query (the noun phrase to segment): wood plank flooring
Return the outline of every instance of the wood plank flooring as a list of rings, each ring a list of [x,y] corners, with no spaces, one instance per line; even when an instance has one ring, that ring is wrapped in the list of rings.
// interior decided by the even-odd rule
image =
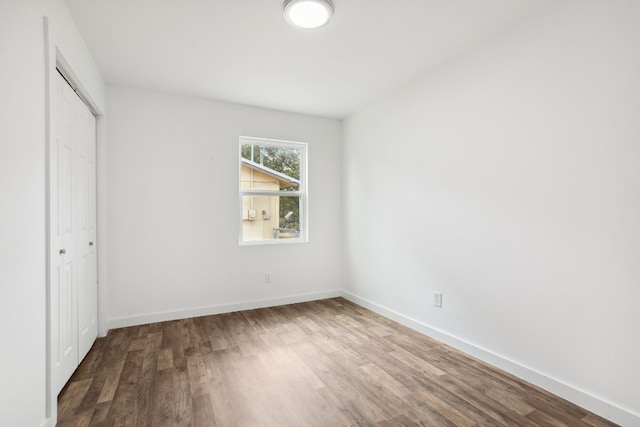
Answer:
[[[462,353],[341,298],[165,322],[112,330],[107,337],[99,339],[59,396],[58,426],[452,426],[611,426],[615,425],[585,410]]]

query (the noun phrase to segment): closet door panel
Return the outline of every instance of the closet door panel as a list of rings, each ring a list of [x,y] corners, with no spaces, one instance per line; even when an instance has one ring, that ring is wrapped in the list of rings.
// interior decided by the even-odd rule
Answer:
[[[79,236],[78,242],[79,264],[78,290],[79,298],[78,312],[79,332],[79,359],[83,359],[90,349],[97,336],[97,281],[96,242],[96,177],[95,156],[96,134],[95,117],[83,103],[77,112],[78,122],[78,154],[77,158],[79,175],[77,182],[79,195],[77,206],[78,210],[78,222]]]
[[[51,279],[53,310],[56,315],[53,319],[57,333],[53,336],[57,341],[55,363],[58,371],[56,376],[58,391],[62,388],[76,368],[79,362],[78,351],[78,340],[76,272],[76,237],[74,199],[76,195],[74,162],[77,155],[74,130],[77,96],[62,77],[58,77],[56,89],[56,135],[52,148],[53,164],[56,170],[52,175],[52,206],[51,211],[56,213],[56,223],[52,226],[56,231],[54,237],[56,245],[51,247],[51,270],[56,272]]]

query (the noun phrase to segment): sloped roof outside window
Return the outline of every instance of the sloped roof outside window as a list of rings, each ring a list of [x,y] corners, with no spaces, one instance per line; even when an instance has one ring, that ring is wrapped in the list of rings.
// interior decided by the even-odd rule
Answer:
[[[265,166],[244,158],[242,158],[241,162],[248,167],[274,177],[279,180],[280,186],[280,190],[293,189],[298,189],[300,184],[299,180]]]

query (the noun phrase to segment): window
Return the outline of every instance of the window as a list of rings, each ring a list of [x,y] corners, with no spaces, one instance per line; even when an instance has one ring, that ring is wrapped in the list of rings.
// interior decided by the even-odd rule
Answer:
[[[241,213],[240,244],[299,242],[306,242],[308,236],[307,213],[307,183],[306,174],[307,144],[245,137],[241,137],[239,146],[240,188],[239,202]]]

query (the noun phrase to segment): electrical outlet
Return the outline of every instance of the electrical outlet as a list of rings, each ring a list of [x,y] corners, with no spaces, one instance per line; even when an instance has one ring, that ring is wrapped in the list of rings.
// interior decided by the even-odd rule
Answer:
[[[434,293],[434,298],[433,303],[435,307],[443,308],[442,307],[442,292],[436,291]]]
[[[271,283],[271,273],[267,272],[266,274],[265,272],[264,278],[264,282],[267,284]]]

